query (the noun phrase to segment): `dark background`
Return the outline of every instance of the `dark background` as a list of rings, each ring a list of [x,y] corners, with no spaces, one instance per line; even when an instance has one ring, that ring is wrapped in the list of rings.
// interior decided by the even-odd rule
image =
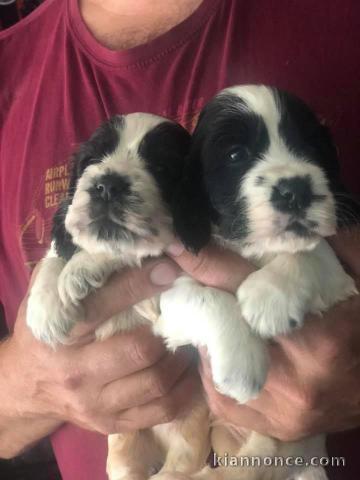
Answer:
[[[10,4],[6,5],[2,5],[2,1],[0,0],[0,30],[7,28],[16,23],[20,19],[27,15],[37,7],[44,0],[13,0]],[[3,0],[4,3],[9,3],[10,0]]]

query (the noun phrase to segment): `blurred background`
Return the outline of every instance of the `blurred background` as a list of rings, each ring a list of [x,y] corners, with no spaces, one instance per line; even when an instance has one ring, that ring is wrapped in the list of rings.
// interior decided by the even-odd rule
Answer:
[[[21,19],[33,11],[36,7],[40,5],[44,0],[0,0],[0,31],[7,28],[11,26]]]

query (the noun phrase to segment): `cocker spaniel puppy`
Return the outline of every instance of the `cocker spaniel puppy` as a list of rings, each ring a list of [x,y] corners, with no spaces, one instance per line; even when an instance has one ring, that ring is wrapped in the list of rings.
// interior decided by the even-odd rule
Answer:
[[[358,206],[346,195],[339,179],[337,152],[328,130],[305,103],[298,98],[281,90],[264,86],[250,85],[231,87],[220,92],[203,109],[193,136],[191,151],[177,201],[178,208],[184,210],[174,218],[181,221],[175,224],[178,233],[187,246],[192,246],[191,227],[208,218],[212,225],[213,238],[219,244],[240,254],[251,261],[258,269],[247,277],[237,290],[238,307],[251,330],[259,337],[267,339],[302,327],[306,313],[322,313],[333,305],[357,293],[353,279],[347,275],[325,238],[334,234],[343,223],[350,223]],[[240,441],[228,426],[219,426],[219,421],[212,431],[212,446],[218,455],[303,457],[305,463],[312,457],[325,455],[324,438],[320,436],[299,442],[284,443],[249,432],[246,441]],[[270,467],[248,468],[222,467],[212,470],[206,468],[194,479],[275,480],[295,478],[308,479],[322,479],[327,477],[323,468],[285,467]],[[208,212],[201,219],[191,218],[185,213],[190,210]],[[172,290],[162,296],[162,311],[167,311],[166,299],[177,293]],[[177,317],[183,317],[182,305],[179,305]]]
[[[42,262],[29,296],[27,312],[27,324],[38,339],[54,346],[59,343],[68,343],[68,336],[74,324],[85,317],[81,301],[92,291],[101,287],[113,272],[127,266],[140,265],[143,258],[161,255],[174,240],[175,225],[180,224],[183,231],[190,220],[186,241],[196,251],[210,239],[211,228],[206,205],[200,202],[186,212],[177,204],[185,160],[190,148],[191,137],[182,127],[163,118],[148,114],[136,113],[113,118],[100,127],[88,141],[81,145],[73,160],[73,166],[68,195],[55,214],[51,248]],[[215,383],[221,392],[244,402],[257,395],[265,381],[267,369],[267,357],[261,339],[251,332],[251,328],[242,317],[235,297],[226,292],[202,286],[188,277],[184,276],[177,280],[171,292],[164,300],[157,298],[149,299],[110,319],[95,331],[99,340],[144,323],[151,323],[155,334],[162,336],[170,350],[183,345],[205,346],[210,354]],[[161,466],[163,474],[176,471],[186,473],[196,472],[204,466],[209,452],[209,426],[208,411],[204,398],[193,399],[186,415],[170,424],[156,426],[151,430],[122,435],[115,432],[109,438],[109,453],[107,469],[110,479],[145,480]],[[194,225],[190,223],[193,218],[202,219]],[[184,213],[189,220],[181,218]],[[143,452],[140,459],[137,452]]]

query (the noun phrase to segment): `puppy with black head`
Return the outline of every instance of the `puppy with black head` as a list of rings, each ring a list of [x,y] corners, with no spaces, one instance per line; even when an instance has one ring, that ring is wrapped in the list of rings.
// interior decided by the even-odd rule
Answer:
[[[68,336],[75,323],[85,318],[81,301],[91,292],[103,286],[113,272],[127,266],[140,265],[145,257],[161,255],[174,240],[177,225],[185,225],[188,221],[181,216],[186,215],[190,223],[199,218],[204,220],[191,225],[191,232],[187,231],[186,242],[195,251],[210,239],[210,222],[207,203],[201,203],[201,196],[189,211],[185,212],[177,202],[186,157],[189,152],[191,139],[189,134],[179,125],[160,117],[148,114],[135,113],[113,118],[100,127],[88,141],[81,145],[74,157],[69,191],[54,218],[52,245],[40,268],[30,293],[27,310],[27,324],[38,339],[54,346],[60,343],[68,344]],[[150,321],[155,333],[162,336],[170,350],[188,344],[207,347],[210,355],[215,382],[220,391],[244,402],[257,395],[265,380],[267,359],[261,340],[255,335],[240,314],[235,297],[226,292],[204,287],[186,276],[179,278],[164,300],[160,297],[147,300],[109,320],[96,330],[96,338],[101,339]],[[204,467],[209,450],[209,427],[207,406],[203,398],[195,398],[186,416],[167,425],[156,426],[151,430],[129,435],[116,434],[110,435],[107,469],[110,479],[145,480],[162,464],[161,477],[174,479],[175,472],[192,473]],[[139,451],[146,452],[141,458],[135,458]]]
[[[237,290],[238,305],[244,318],[255,334],[264,339],[288,333],[302,326],[306,313],[321,313],[337,303],[357,293],[353,279],[347,275],[325,238],[335,233],[338,227],[359,217],[359,208],[346,193],[340,182],[337,152],[329,132],[305,103],[298,98],[281,90],[258,85],[230,87],[221,92],[207,104],[201,114],[193,136],[192,148],[177,204],[186,211],[196,203],[202,214],[198,221],[212,224],[213,238],[219,244],[240,254],[251,261],[259,269],[247,277]],[[249,432],[245,442],[240,442],[224,426],[212,430],[212,446],[219,455],[224,455],[225,443],[228,455],[302,457],[307,459],[325,454],[324,440],[321,436],[303,441],[287,444]],[[232,468],[205,469],[197,478],[216,479],[281,479],[298,478],[325,479],[326,475],[322,467],[314,471],[286,467]],[[175,226],[186,245],[192,245],[191,232],[198,219],[178,214],[179,222]]]

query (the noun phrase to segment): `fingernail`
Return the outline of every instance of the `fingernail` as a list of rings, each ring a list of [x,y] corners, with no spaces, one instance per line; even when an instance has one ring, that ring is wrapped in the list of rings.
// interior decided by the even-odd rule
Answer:
[[[172,244],[167,248],[167,253],[171,256],[178,257],[176,256],[180,256],[183,253],[185,249],[183,245],[180,242],[176,242]]]
[[[153,284],[157,286],[164,286],[172,284],[178,276],[178,272],[174,267],[167,263],[160,263],[154,267],[150,274],[150,278]]]

